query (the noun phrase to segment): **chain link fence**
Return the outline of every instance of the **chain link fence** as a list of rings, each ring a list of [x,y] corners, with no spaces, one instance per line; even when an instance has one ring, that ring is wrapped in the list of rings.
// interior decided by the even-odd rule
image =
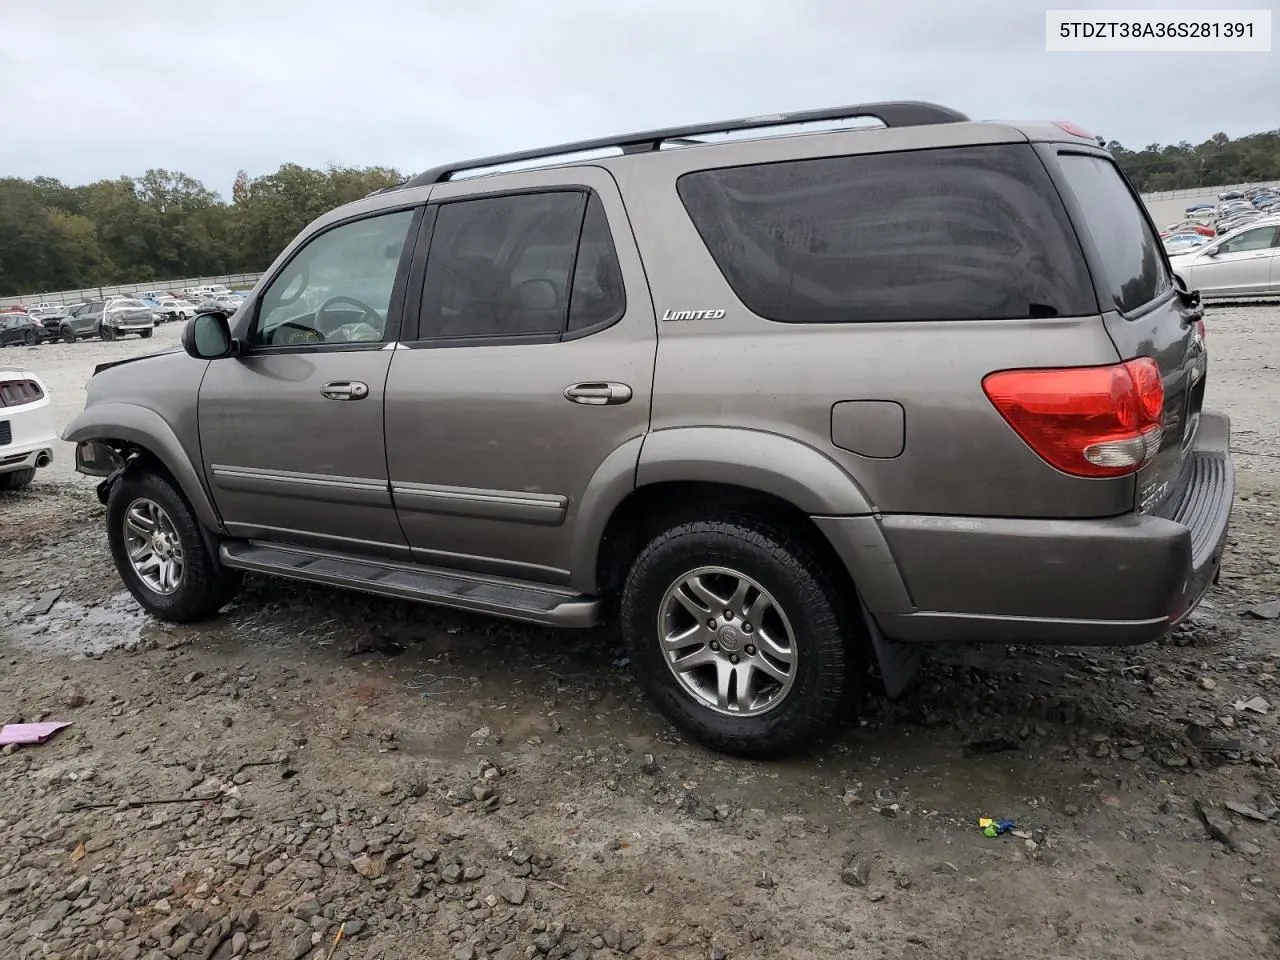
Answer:
[[[36,303],[47,303],[66,305],[118,295],[128,296],[143,291],[156,291],[180,293],[186,289],[202,286],[223,285],[234,290],[252,288],[262,273],[235,274],[118,285],[109,285],[71,290],[37,292],[0,297],[0,307],[12,305],[29,306]]]

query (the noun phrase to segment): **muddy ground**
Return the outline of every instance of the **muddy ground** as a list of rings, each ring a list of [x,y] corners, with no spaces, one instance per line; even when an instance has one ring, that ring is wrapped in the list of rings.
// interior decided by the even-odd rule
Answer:
[[[1280,955],[1280,729],[1280,622],[1240,615],[1248,607],[1280,596],[1280,305],[1211,308],[1209,404],[1233,414],[1239,495],[1223,578],[1194,619],[1163,643],[1135,649],[1049,651],[1005,646],[936,650],[907,696],[894,704],[869,693],[841,733],[800,758],[771,764],[726,760],[680,738],[641,699],[610,632],[557,632],[331,590],[251,578],[236,604],[215,622],[194,628],[169,627],[142,617],[112,570],[91,483],[60,466],[0,505],[0,720],[72,720],[49,742],[0,755],[0,957],[11,958],[482,958],[1010,958],[1252,958]],[[77,410],[92,364],[177,341],[176,326],[148,340],[6,349],[0,361],[24,360],[49,379],[62,418]],[[981,815],[1015,819],[1017,834],[987,840],[976,827]],[[30,607],[50,587],[63,590],[47,614]]]

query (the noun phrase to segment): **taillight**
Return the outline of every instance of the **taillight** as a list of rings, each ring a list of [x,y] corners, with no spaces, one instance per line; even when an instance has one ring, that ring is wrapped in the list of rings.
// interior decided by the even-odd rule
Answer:
[[[1205,322],[1203,318],[1202,318],[1197,321],[1197,327],[1201,341],[1203,342],[1207,342],[1207,332]]]
[[[991,373],[982,380],[984,392],[1014,430],[1041,458],[1061,471],[1076,476],[1094,478],[1118,477],[1132,474],[1151,461],[1160,448],[1163,431],[1164,390],[1159,366],[1152,358],[1142,357],[1118,365],[1096,367],[1014,370]]]
[[[0,382],[0,406],[16,406],[36,401],[44,397],[44,392],[35,380],[11,380]]]

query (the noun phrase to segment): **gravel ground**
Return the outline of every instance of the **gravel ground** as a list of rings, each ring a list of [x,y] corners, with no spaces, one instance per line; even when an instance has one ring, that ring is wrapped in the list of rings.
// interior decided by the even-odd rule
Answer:
[[[1251,605],[1280,597],[1280,374],[1280,306],[1213,307],[1209,313],[1210,405],[1233,414],[1240,495],[1222,581],[1190,622],[1161,644],[1126,650],[938,649],[905,699],[891,703],[868,693],[841,734],[786,763],[725,760],[679,738],[641,699],[610,632],[562,633],[358,595],[254,578],[223,618],[193,629],[161,625],[141,615],[111,569],[92,483],[70,473],[70,450],[27,491],[0,501],[0,720],[72,720],[48,743],[0,755],[0,956],[18,958],[362,958],[829,958],[1246,958],[1280,956],[1280,729],[1280,622],[1240,615]],[[78,409],[92,364],[176,342],[176,325],[147,342],[52,344],[21,353],[50,383],[62,421]],[[987,840],[976,828],[980,815],[1015,819],[1017,833]],[[28,609],[51,586],[64,590],[47,614]]]

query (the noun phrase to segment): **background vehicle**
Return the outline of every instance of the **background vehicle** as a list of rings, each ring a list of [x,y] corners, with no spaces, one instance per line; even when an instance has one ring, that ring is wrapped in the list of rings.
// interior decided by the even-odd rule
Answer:
[[[0,346],[8,346],[18,344],[33,346],[39,344],[44,338],[44,329],[39,320],[35,319],[24,313],[0,313]]]
[[[122,299],[106,303],[101,320],[101,335],[103,340],[113,340],[129,334],[136,334],[143,338],[151,338],[156,321],[154,311],[141,301],[132,299]]]
[[[160,319],[165,322],[185,320],[196,314],[196,306],[189,301],[167,296],[163,296],[157,302],[155,311]]]
[[[1206,297],[1280,295],[1280,216],[1258,220],[1200,248],[1171,257],[1172,269],[1188,288],[1198,290]]]
[[[47,387],[37,374],[23,368],[0,366],[0,491],[14,491],[27,486],[35,476],[36,470],[48,466],[52,461],[54,444],[58,437],[54,429]]]
[[[670,720],[717,749],[765,757],[805,746],[847,711],[857,659],[875,649],[890,690],[902,685],[915,644],[971,640],[1055,644],[1153,641],[1189,615],[1215,578],[1225,547],[1234,486],[1227,418],[1202,409],[1206,366],[1200,299],[1170,276],[1153,223],[1110,156],[1073,124],[977,123],[935,104],[889,103],[630,135],[442,166],[320,217],[289,244],[236,314],[200,313],[183,327],[184,350],[105,366],[87,384],[85,410],[66,427],[81,471],[106,477],[107,535],[120,577],[147,611],[175,622],[207,618],[228,602],[244,569],[565,627],[590,627],[615,610],[635,676]],[[884,127],[793,135],[797,125],[874,116]],[[455,179],[455,174],[536,160],[542,167]],[[609,147],[622,155],[572,164],[563,158]],[[741,130],[754,138],[697,144],[697,137]]]

